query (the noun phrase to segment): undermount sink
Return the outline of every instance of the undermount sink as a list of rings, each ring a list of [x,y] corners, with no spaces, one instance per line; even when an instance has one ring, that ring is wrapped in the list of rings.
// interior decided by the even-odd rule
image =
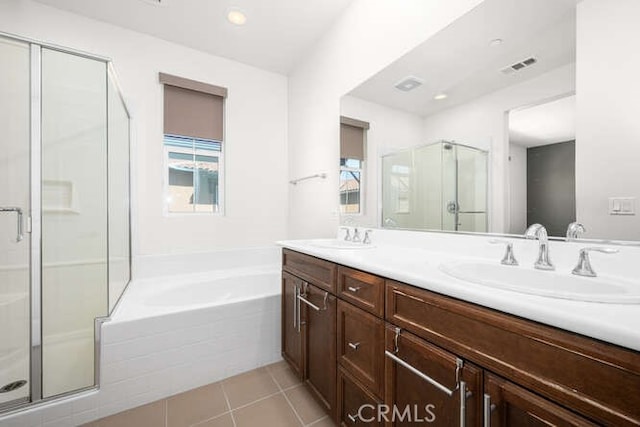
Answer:
[[[452,277],[471,283],[523,293],[555,298],[589,302],[628,304],[640,304],[640,281],[634,282],[616,278],[598,277],[583,277],[555,271],[544,271],[527,268],[480,262],[449,262],[440,265],[440,270]]]
[[[309,242],[310,245],[313,246],[326,249],[353,250],[371,249],[375,247],[375,245],[352,242],[343,240],[333,239],[316,239]]]

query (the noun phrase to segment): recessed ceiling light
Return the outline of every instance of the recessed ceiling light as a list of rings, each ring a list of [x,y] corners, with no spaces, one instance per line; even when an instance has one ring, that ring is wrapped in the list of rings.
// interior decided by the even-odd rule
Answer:
[[[445,93],[440,93],[434,96],[434,100],[442,100],[447,98],[449,96]]]
[[[239,26],[244,25],[247,19],[245,14],[237,9],[233,9],[228,12],[227,18],[229,22],[235,25]]]
[[[491,40],[489,44],[491,47],[495,47],[501,45],[503,43],[503,39],[497,38],[492,40]]]

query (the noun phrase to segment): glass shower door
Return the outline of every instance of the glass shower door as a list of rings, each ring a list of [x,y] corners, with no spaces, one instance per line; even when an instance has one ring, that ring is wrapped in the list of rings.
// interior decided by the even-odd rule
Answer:
[[[0,409],[27,401],[30,394],[29,380],[30,348],[30,241],[25,232],[25,221],[30,209],[30,102],[30,52],[29,44],[0,37],[0,122],[1,135],[0,140]]]

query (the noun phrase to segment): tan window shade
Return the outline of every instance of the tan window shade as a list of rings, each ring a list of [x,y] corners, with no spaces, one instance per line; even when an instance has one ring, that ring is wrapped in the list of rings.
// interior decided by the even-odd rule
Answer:
[[[192,137],[222,141],[224,133],[223,119],[224,115],[223,106],[226,89],[211,85],[160,73],[160,82],[164,84],[164,133]]]
[[[369,123],[346,117],[341,117],[340,141],[341,151],[340,158],[349,158],[353,159],[364,160],[364,152],[365,130],[369,128]]]

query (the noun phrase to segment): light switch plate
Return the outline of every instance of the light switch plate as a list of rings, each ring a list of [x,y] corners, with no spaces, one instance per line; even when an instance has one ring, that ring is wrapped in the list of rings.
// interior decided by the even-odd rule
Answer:
[[[635,211],[636,197],[613,197],[609,199],[609,215],[636,215]]]

